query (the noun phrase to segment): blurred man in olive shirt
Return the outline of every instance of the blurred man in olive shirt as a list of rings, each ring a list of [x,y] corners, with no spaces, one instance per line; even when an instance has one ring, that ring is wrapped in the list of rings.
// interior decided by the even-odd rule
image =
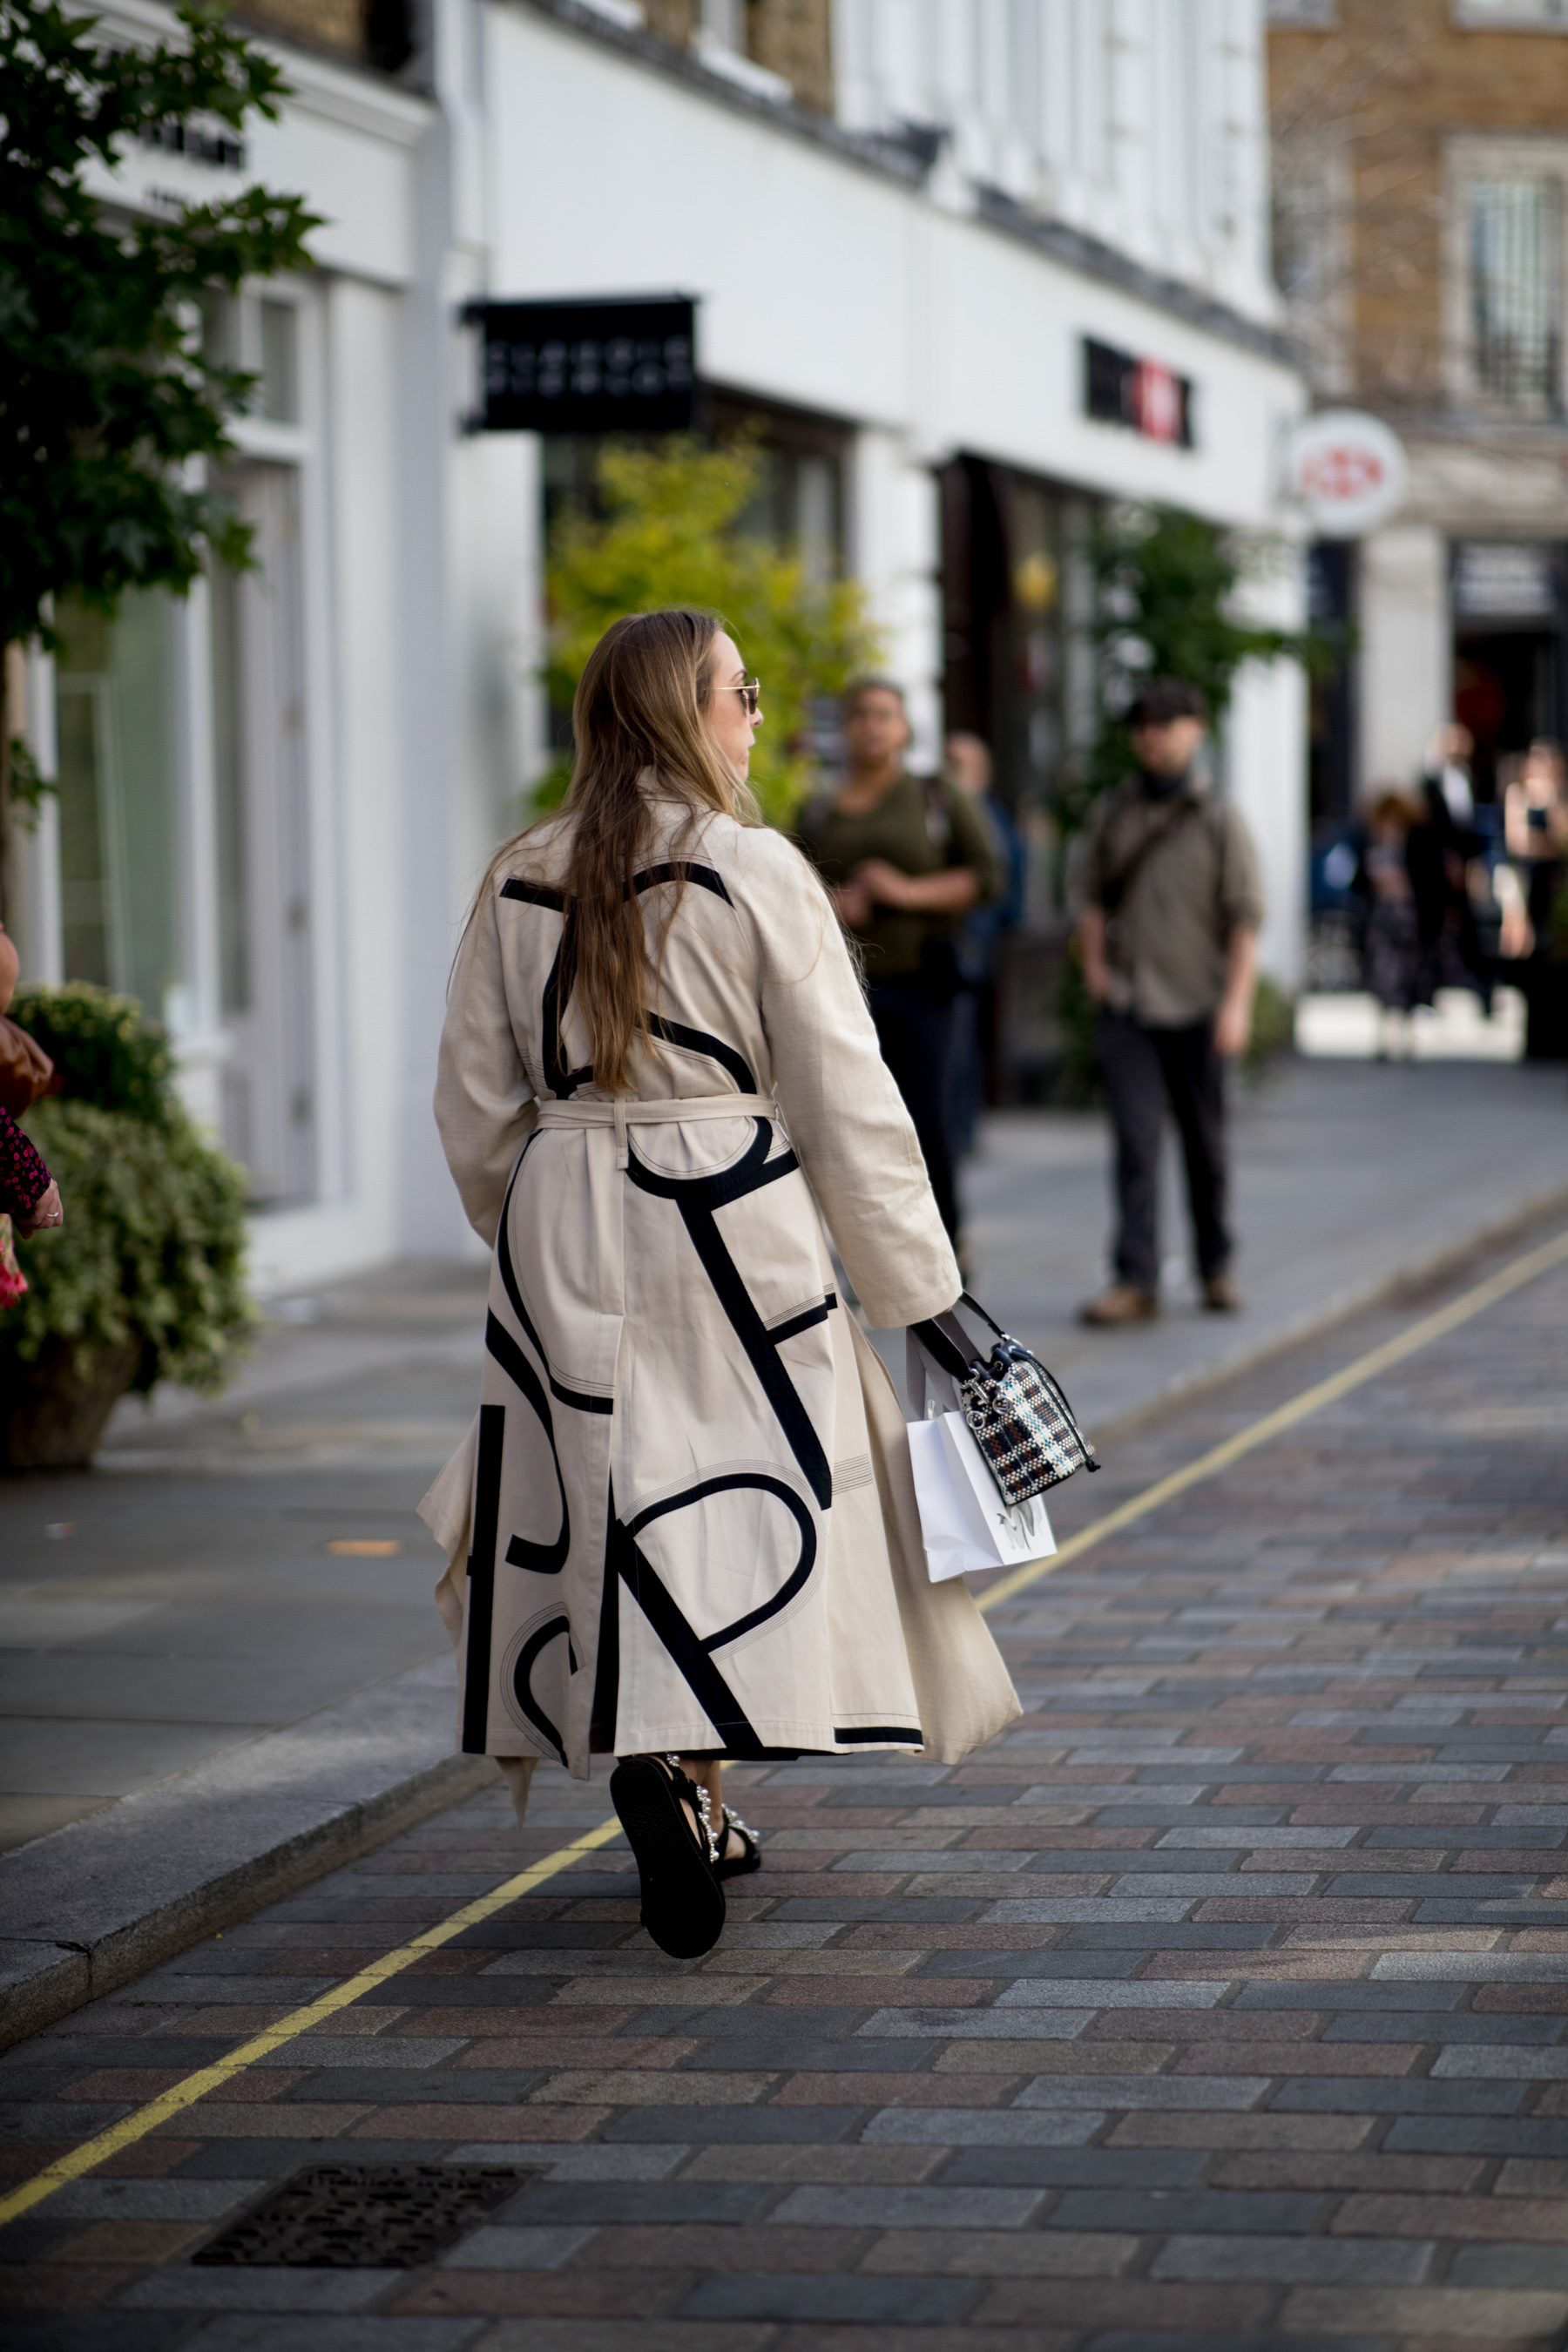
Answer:
[[[1161,1140],[1168,1109],[1182,1141],[1197,1272],[1206,1308],[1234,1313],[1242,1304],[1229,1272],[1234,1245],[1228,1223],[1223,1065],[1244,1050],[1248,1038],[1263,905],[1258,857],[1240,813],[1212,797],[1195,766],[1207,716],[1202,694],[1182,680],[1156,679],[1142,689],[1128,715],[1136,771],[1095,807],[1087,845],[1079,936],[1086,985],[1099,1007],[1099,1055],[1113,1134],[1117,1220],[1110,1285],[1080,1310],[1085,1323],[1113,1327],[1148,1320],[1159,1313],[1159,1181]]]

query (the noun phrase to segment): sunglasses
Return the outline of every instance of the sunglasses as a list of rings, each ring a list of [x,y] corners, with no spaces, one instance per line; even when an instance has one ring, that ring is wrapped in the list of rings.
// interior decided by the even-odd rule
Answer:
[[[744,698],[748,714],[755,715],[758,711],[762,688],[759,677],[747,677],[741,685],[725,690],[738,693]]]

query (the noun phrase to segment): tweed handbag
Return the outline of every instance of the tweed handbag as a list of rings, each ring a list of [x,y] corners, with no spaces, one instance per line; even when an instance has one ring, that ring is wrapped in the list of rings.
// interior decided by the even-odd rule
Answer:
[[[1058,1381],[1032,1353],[1010,1337],[966,1291],[958,1303],[978,1314],[996,1337],[988,1356],[981,1355],[953,1312],[910,1327],[910,1336],[953,1384],[957,1404],[1005,1504],[1011,1507],[1033,1499],[1083,1468],[1094,1473],[1100,1465]]]

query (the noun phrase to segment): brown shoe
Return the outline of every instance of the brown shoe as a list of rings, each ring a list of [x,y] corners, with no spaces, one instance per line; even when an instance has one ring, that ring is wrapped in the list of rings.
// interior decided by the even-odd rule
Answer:
[[[1079,1322],[1091,1327],[1117,1327],[1154,1319],[1160,1311],[1155,1295],[1130,1284],[1117,1282],[1111,1285],[1100,1296],[1083,1305],[1079,1310]]]
[[[1204,1306],[1208,1312],[1233,1314],[1242,1311],[1245,1303],[1235,1283],[1228,1274],[1220,1274],[1206,1280],[1204,1285]]]

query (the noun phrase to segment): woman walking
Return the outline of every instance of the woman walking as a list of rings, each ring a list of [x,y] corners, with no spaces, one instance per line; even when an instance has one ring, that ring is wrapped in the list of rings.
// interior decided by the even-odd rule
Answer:
[[[1420,992],[1421,953],[1415,893],[1409,871],[1409,845],[1413,832],[1425,821],[1425,806],[1394,782],[1374,786],[1366,815],[1366,836],[1352,887],[1364,902],[1362,960],[1363,984],[1379,1006],[1378,1060],[1414,1050],[1408,1021]]]
[[[926,1580],[900,1405],[889,1378],[836,1294],[823,1218],[873,1322],[897,1327],[944,1311],[961,1286],[908,1116],[884,1065],[848,953],[822,887],[793,845],[754,822],[744,780],[761,693],[716,617],[679,608],[616,622],[589,658],[574,703],[576,767],[565,808],[502,848],[483,883],[454,966],[435,1107],[447,1158],[471,1223],[494,1248],[480,1410],[468,1439],[421,1507],[451,1562],[440,1593],[463,1663],[462,1748],[500,1759],[520,1803],[541,1754],[586,1778],[592,1753],[618,1755],[611,1793],[640,1868],[644,1925],[667,1952],[688,1957],[710,1948],[723,1925],[723,1877],[758,1865],[756,1841],[722,1807],[720,1762],[893,1748],[955,1760],[1017,1712],[1005,1670],[966,1591]]]
[[[838,791],[810,802],[798,821],[798,840],[830,887],[837,910],[860,943],[870,1009],[885,1058],[910,1110],[944,1227],[956,1243],[960,1223],[950,1089],[958,999],[963,982],[955,950],[955,937],[967,912],[996,897],[1003,879],[985,824],[971,799],[943,780],[914,778],[904,764],[912,734],[900,688],[885,680],[863,680],[847,689],[843,710],[848,771]]]

